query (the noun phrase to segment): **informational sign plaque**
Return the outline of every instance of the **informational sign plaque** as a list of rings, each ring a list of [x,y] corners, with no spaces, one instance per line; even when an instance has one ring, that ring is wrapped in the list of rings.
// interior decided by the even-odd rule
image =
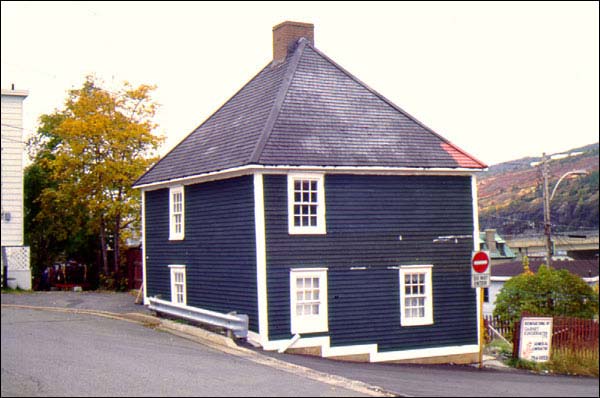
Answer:
[[[545,362],[550,360],[550,354],[553,329],[553,317],[525,317],[521,319],[520,332],[519,357],[521,359],[536,362]]]

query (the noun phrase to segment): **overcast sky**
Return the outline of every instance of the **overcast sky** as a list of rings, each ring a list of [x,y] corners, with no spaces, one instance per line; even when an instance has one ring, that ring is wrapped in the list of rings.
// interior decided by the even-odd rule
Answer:
[[[272,26],[288,19],[315,24],[315,46],[337,63],[451,142],[490,165],[526,156],[554,153],[599,141],[599,2],[465,3],[315,2],[197,2],[1,2],[1,87],[29,90],[24,106],[24,128],[27,135],[37,128],[39,116],[62,107],[69,89],[81,87],[86,75],[94,74],[115,88],[125,81],[158,85],[154,98],[162,105],[156,119],[160,133],[168,137],[160,153],[165,153],[198,126],[272,59]]]

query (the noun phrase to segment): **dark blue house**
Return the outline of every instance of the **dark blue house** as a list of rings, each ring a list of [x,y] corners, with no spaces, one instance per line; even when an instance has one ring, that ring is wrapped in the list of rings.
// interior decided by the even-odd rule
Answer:
[[[479,244],[475,174],[487,167],[381,96],[314,47],[312,24],[285,22],[273,28],[274,59],[229,100],[135,183],[143,192],[144,282],[146,298],[158,296],[182,305],[226,313],[233,311],[249,315],[249,338],[268,350],[286,349],[349,360],[467,362],[477,361],[478,347],[477,300],[470,283],[470,257]]]

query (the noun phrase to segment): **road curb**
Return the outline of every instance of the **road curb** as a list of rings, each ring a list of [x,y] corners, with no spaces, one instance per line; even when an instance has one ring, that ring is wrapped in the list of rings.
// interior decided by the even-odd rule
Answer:
[[[243,358],[259,364],[298,375],[337,387],[355,391],[364,395],[383,397],[402,396],[377,386],[367,384],[363,382],[321,372],[305,367],[262,355],[252,350],[239,346],[230,338],[196,327],[141,313],[127,313],[121,314],[104,311],[83,309],[7,304],[1,304],[2,308],[10,308],[92,315],[118,320],[128,321],[150,327],[176,335],[209,347],[213,349]]]

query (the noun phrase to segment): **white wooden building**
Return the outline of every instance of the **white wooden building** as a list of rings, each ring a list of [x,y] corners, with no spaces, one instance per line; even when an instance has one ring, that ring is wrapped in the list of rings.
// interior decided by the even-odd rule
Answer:
[[[13,288],[17,287],[27,290],[31,290],[31,277],[29,247],[24,246],[24,238],[23,171],[24,142],[23,125],[23,102],[29,94],[27,90],[1,89],[1,96],[1,235],[2,257],[2,273],[7,272],[9,286]]]

